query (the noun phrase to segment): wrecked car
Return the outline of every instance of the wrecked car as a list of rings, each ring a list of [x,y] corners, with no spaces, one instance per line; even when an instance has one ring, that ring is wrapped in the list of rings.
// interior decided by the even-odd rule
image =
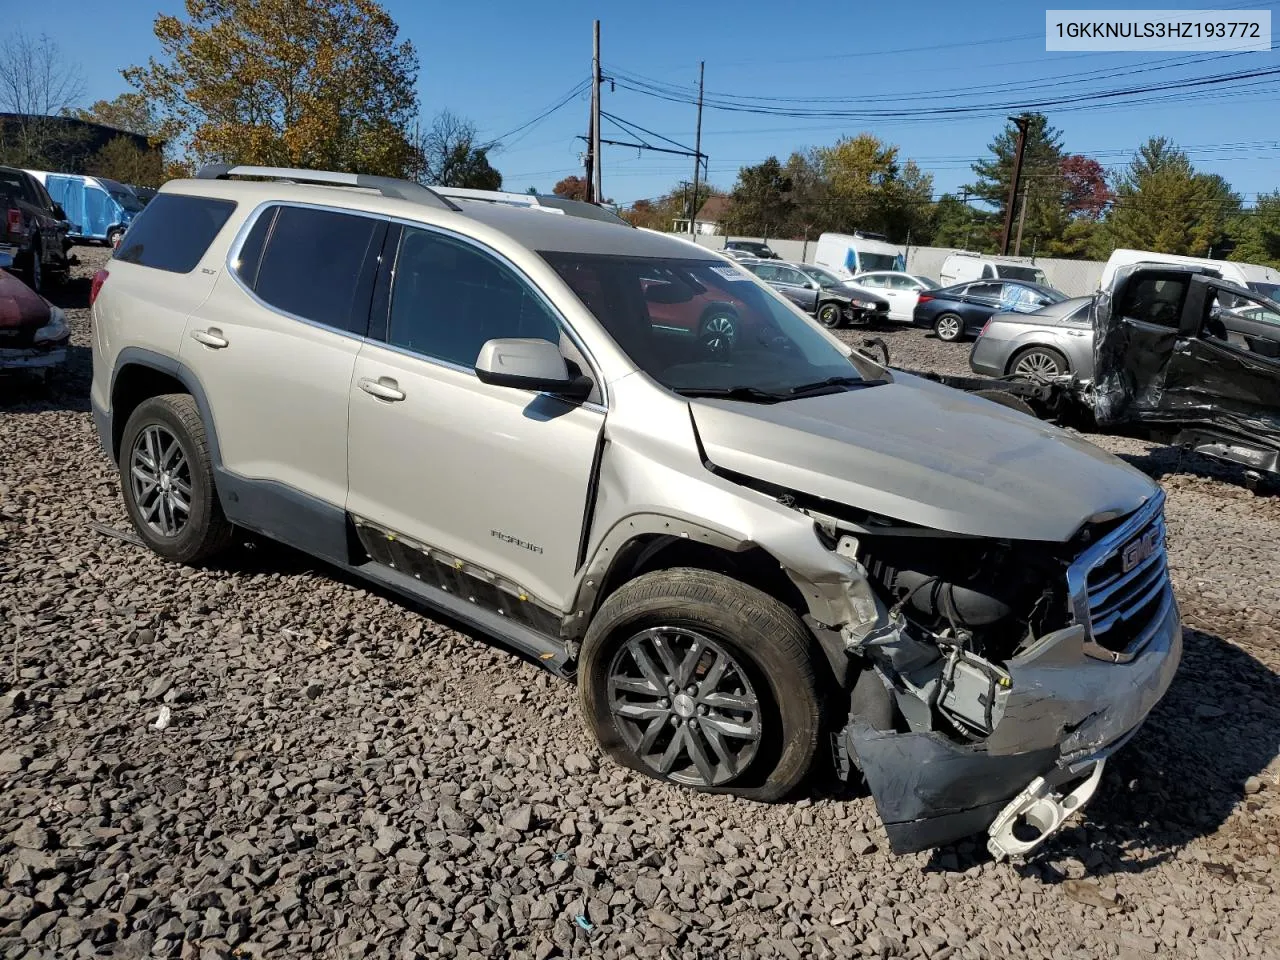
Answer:
[[[1254,473],[1280,474],[1280,305],[1259,292],[1236,285],[1209,269],[1141,263],[1119,268],[1110,287],[1100,295],[1094,308],[1095,378],[1090,398],[1096,420],[1105,426],[1139,426],[1157,438],[1245,468]]]
[[[7,253],[0,253],[0,372],[31,371],[41,375],[66,361],[70,330],[63,311],[51,304],[6,270],[13,262]]]
[[[1091,797],[1108,757],[1130,739],[1168,687],[1181,657],[1181,628],[1165,560],[1163,494],[1150,479],[1101,450],[1036,419],[887,367],[843,343],[746,270],[684,241],[595,219],[440,195],[413,183],[341,173],[218,166],[160,189],[95,280],[92,407],[103,446],[118,467],[124,504],[140,540],[167,560],[199,564],[231,544],[236,526],[270,536],[493,636],[563,677],[576,679],[585,723],[613,760],[662,781],[769,802],[793,795],[819,762],[866,780],[896,851],[918,850],[984,831],[996,856],[1029,854]],[[706,336],[699,290],[729,288],[735,336]],[[653,277],[681,278],[652,297]]]

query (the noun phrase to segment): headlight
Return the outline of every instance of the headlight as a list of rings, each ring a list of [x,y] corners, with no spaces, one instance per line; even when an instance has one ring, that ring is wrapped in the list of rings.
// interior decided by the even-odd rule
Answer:
[[[54,342],[68,338],[70,331],[63,310],[55,306],[50,308],[50,319],[45,325],[35,331],[33,338],[33,343],[38,344]]]
[[[873,308],[873,303],[861,300],[855,299],[850,301],[851,305],[854,307],[862,309],[869,309]]]

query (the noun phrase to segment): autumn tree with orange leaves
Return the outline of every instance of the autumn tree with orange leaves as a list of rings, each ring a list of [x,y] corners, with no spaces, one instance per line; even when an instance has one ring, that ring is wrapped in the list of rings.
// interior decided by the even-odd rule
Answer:
[[[411,42],[399,40],[395,20],[374,0],[185,0],[186,17],[159,15],[153,25],[163,55],[122,72],[159,115],[158,136],[183,146],[195,160],[351,171],[396,176],[414,176],[420,162],[408,133],[417,110],[417,54]]]

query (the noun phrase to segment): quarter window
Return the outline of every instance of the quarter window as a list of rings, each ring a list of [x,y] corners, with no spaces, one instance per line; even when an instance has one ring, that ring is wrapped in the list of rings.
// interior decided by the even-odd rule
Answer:
[[[112,255],[112,259],[176,273],[187,273],[194,269],[235,209],[236,204],[232,201],[209,197],[188,196],[174,193],[160,193],[131,224],[120,245]]]
[[[261,215],[243,244],[237,271],[266,304],[300,318],[361,336],[367,333],[370,300],[386,221],[331,210],[286,206]],[[251,283],[252,263],[247,260],[261,244],[261,260]]]
[[[387,340],[390,344],[432,358],[472,368],[483,345],[493,338],[538,338],[560,343],[560,331],[556,318],[544,301],[511,268],[470,244],[422,229],[404,228],[397,256],[390,303]]]

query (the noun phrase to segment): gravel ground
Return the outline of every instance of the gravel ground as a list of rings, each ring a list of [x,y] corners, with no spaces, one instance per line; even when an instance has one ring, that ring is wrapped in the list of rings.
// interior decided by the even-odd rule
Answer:
[[[1170,694],[1132,745],[1114,761],[1088,814],[1028,865],[993,864],[975,843],[909,857],[892,857],[868,797],[818,782],[803,799],[774,807],[687,793],[602,764],[577,715],[575,690],[479,638],[425,618],[279,547],[251,544],[214,571],[185,570],[89,529],[93,521],[126,528],[113,470],[98,449],[88,409],[87,280],[106,252],[83,247],[76,281],[61,296],[75,321],[75,366],[47,388],[0,380],[0,956],[11,957],[415,957],[419,956],[872,957],[1228,958],[1280,955],[1280,682],[1280,498],[1255,497],[1228,471],[1126,438],[1094,438],[1160,478],[1168,491],[1171,562],[1187,626],[1185,663]],[[964,370],[965,348],[899,329],[884,334],[902,365]]]

